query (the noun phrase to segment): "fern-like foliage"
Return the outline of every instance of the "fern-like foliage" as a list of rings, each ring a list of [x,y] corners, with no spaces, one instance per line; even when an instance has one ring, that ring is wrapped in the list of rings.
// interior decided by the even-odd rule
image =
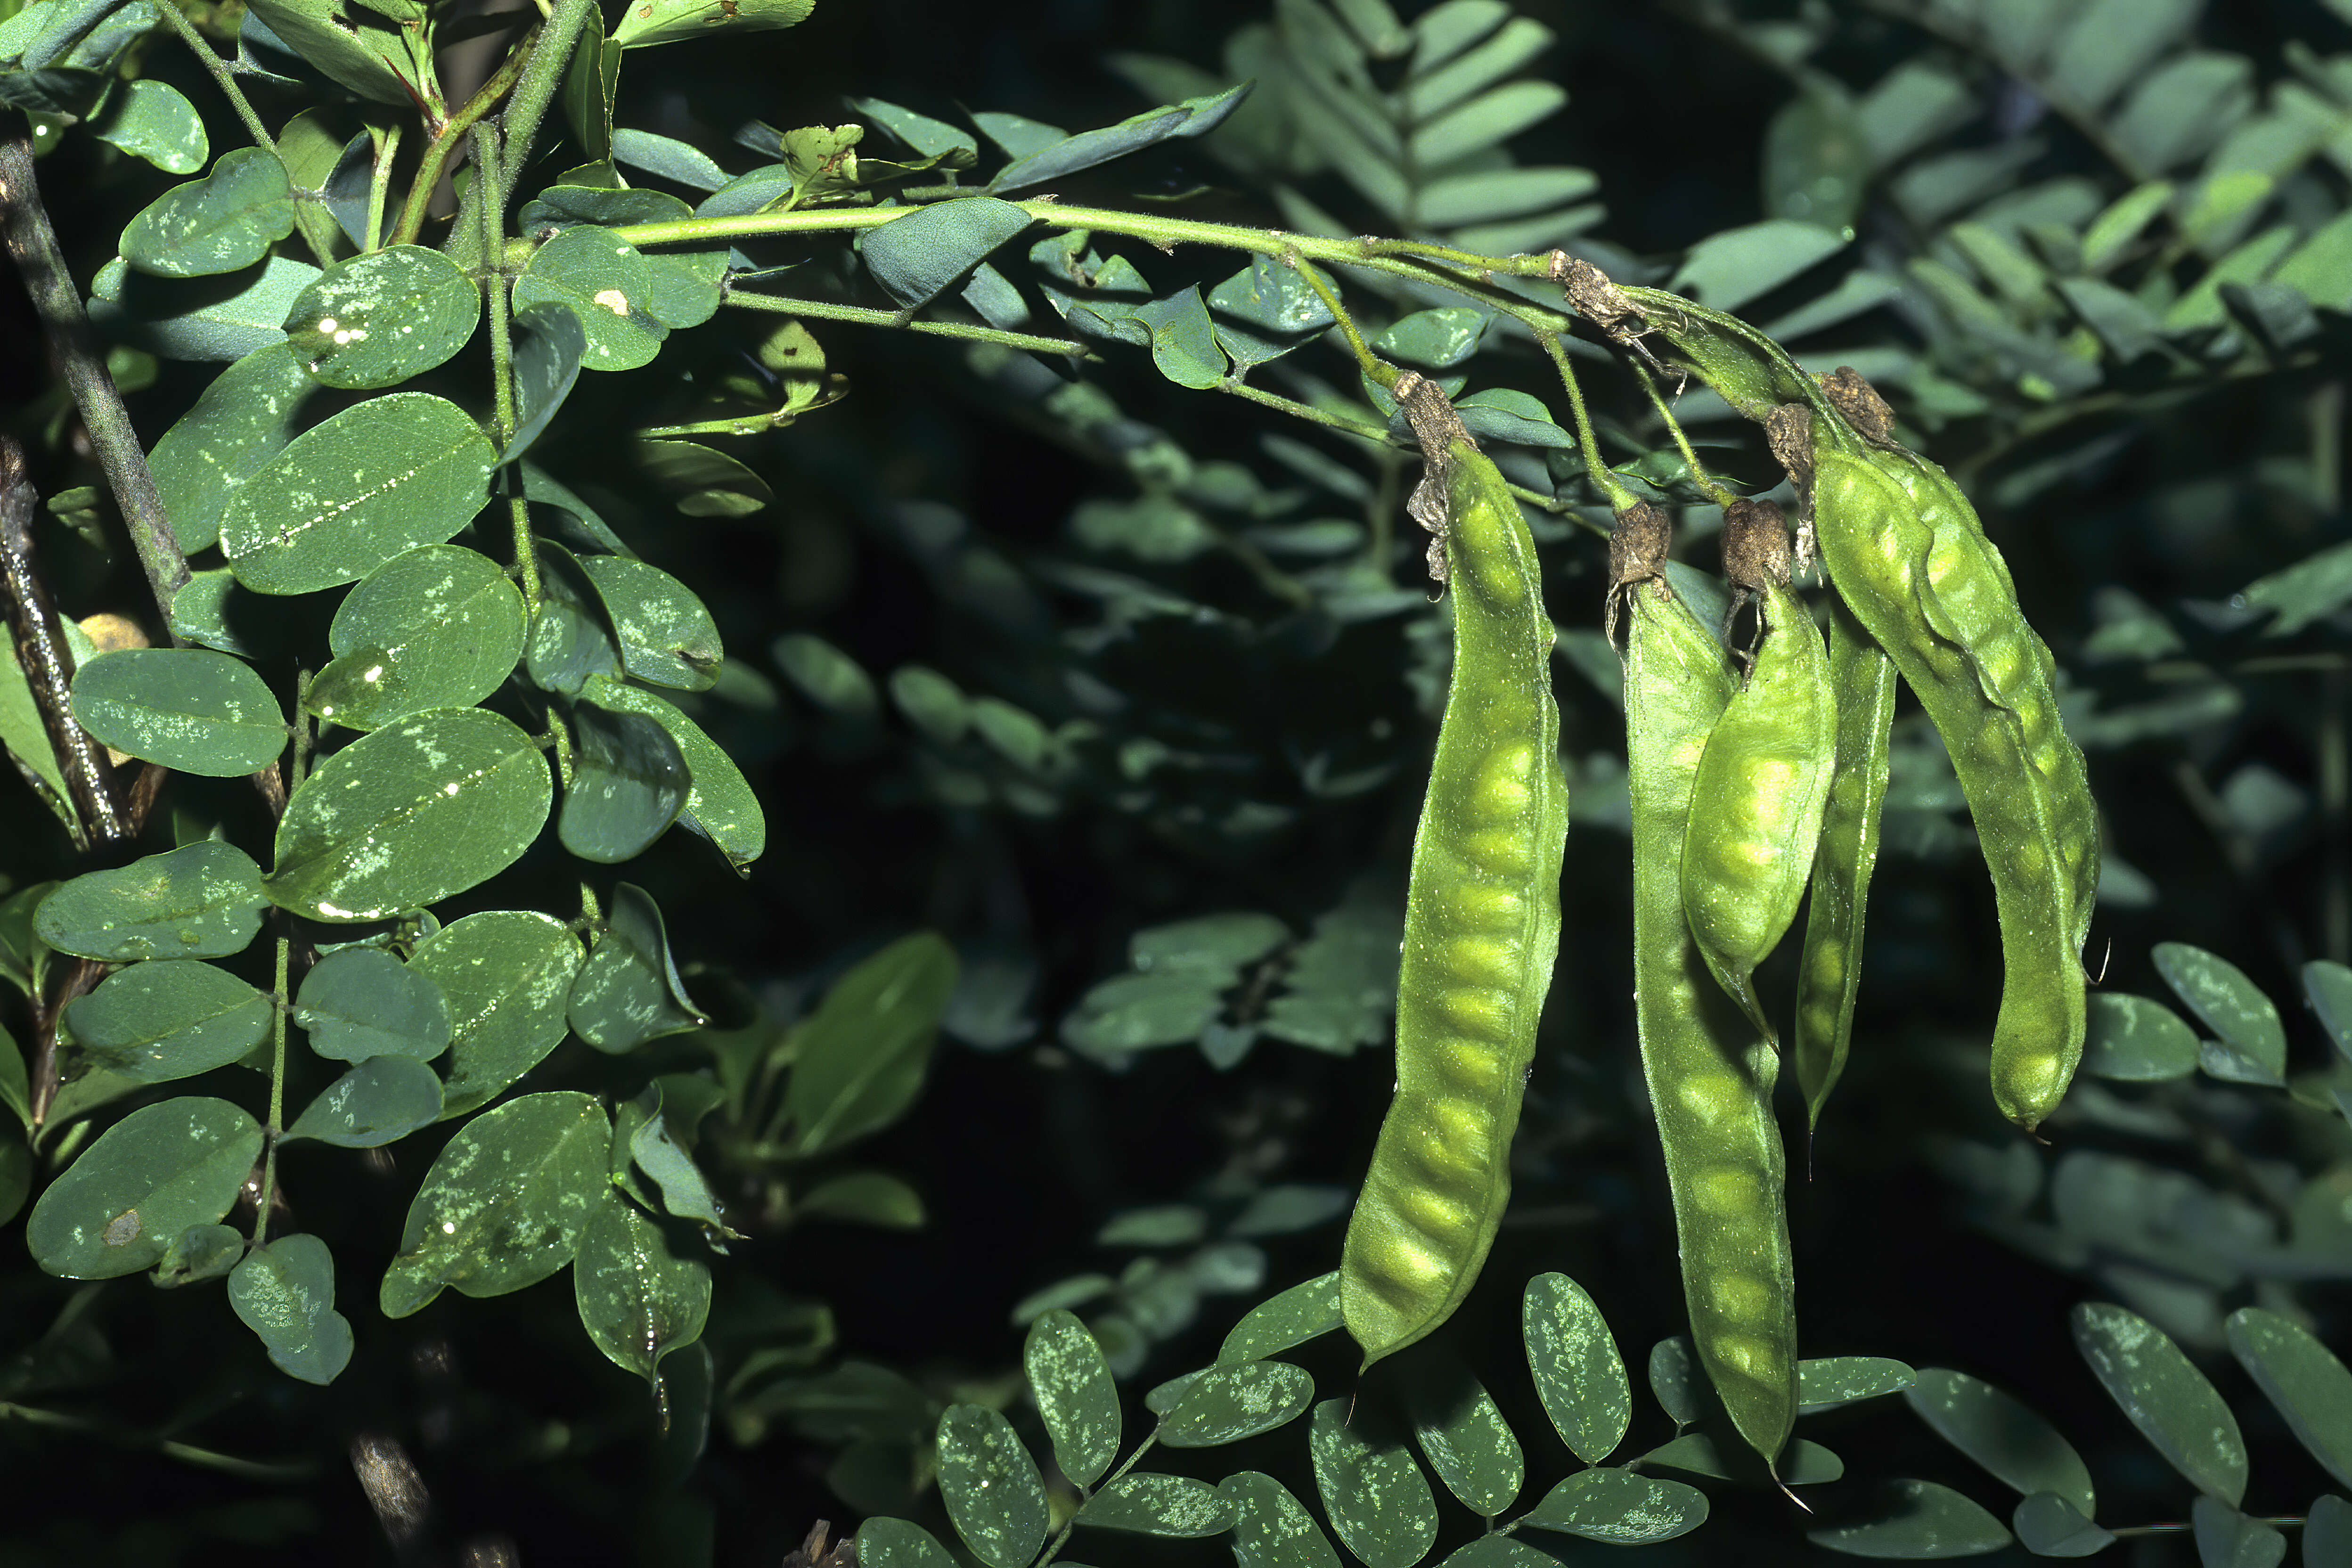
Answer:
[[[1258,79],[1256,97],[1209,146],[1237,171],[1266,184],[1292,228],[1330,237],[1365,227],[1332,214],[1324,184],[1342,185],[1381,232],[1438,239],[1473,253],[1505,254],[1549,248],[1593,226],[1605,216],[1593,172],[1571,165],[1518,166],[1504,143],[1566,107],[1566,89],[1528,74],[1557,42],[1551,30],[1498,0],[1446,0],[1405,25],[1380,0],[1281,0],[1271,21],[1247,26],[1227,41],[1223,60],[1225,79]],[[1125,55],[1111,63],[1145,90],[1192,95],[1215,85],[1208,72],[1163,57]]]

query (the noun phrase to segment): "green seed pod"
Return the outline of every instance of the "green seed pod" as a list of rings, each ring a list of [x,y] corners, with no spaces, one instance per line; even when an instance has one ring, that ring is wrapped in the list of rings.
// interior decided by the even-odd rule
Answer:
[[[1943,739],[1969,807],[1995,888],[2006,973],[1992,1047],[1994,1099],[2005,1115],[2030,1130],[2056,1106],[2079,1060],[2085,1036],[2084,982],[2079,952],[2095,881],[2095,819],[2079,754],[2059,726],[2049,655],[1979,552],[1980,531],[1934,527],[1889,468],[1908,469],[1907,455],[1877,454],[1867,459],[1816,446],[1813,503],[1822,557],[1839,594],[1916,692]]]
[[[1811,875],[1833,769],[1837,719],[1822,636],[1791,590],[1766,577],[1761,590],[1765,631],[1752,674],[1712,728],[1697,767],[1691,812],[1681,855],[1682,901],[1693,937],[1717,980],[1775,1049],[1780,1042],[1753,986],[1753,971],[1773,951],[1792,922]],[[1786,542],[1776,509],[1769,520],[1785,563]],[[1726,557],[1755,547],[1727,536]]]
[[[1801,961],[1792,1058],[1811,1125],[1817,1130],[1822,1106],[1843,1070],[1848,1052],[1859,979],[1867,891],[1878,851],[1883,808],[1888,784],[1895,673],[1892,663],[1843,603],[1832,598],[1826,639],[1830,685],[1837,716],[1836,761],[1814,865],[1806,932]]]
[[[1344,1243],[1340,1286],[1343,1319],[1371,1363],[1428,1335],[1450,1316],[1475,1281],[1508,1196],[1507,1158],[1559,942],[1559,884],[1567,826],[1567,784],[1558,759],[1559,720],[1549,680],[1554,630],[1543,609],[1534,542],[1504,479],[1461,427],[1433,384],[1408,374],[1395,389],[1424,445],[1425,476],[1412,502],[1415,517],[1436,522],[1453,597],[1455,655],[1448,697],[1412,857],[1397,1005],[1397,1088]]]
[[[1779,1060],[1712,980],[1685,921],[1682,862],[1702,758],[1736,684],[1718,641],[1661,586],[1633,590],[1625,685],[1633,867],[1636,1010],[1643,1070],[1658,1123],[1676,1221],[1687,1307],[1697,1354],[1743,1439],[1773,1464],[1790,1435],[1796,1402],[1794,1289],[1785,1211],[1783,1152],[1770,1104]]]
[[[2078,952],[2086,939],[2096,900],[2099,864],[2096,812],[2081,752],[2063,731],[2055,700],[2056,669],[2047,647],[2021,616],[2008,567],[1965,496],[1939,466],[1899,447],[1879,462],[1880,472],[1895,481],[1933,534],[1927,577],[1936,593],[1923,606],[1937,632],[1969,653],[1984,696],[2015,713],[2032,767],[2048,790],[2061,848],[2075,900],[2074,942]]]

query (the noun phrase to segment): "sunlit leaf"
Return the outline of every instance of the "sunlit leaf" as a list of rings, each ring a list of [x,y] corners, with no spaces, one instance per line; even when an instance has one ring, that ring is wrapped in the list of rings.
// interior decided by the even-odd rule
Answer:
[[[26,1222],[26,1241],[36,1262],[47,1272],[71,1279],[104,1279],[139,1272],[155,1265],[181,1234],[191,1226],[216,1223],[229,1211],[261,1151],[263,1131],[249,1113],[224,1100],[184,1095],[140,1109],[103,1133],[42,1194]]]
[[[1584,1289],[1563,1274],[1547,1273],[1529,1279],[1522,1303],[1522,1334],[1529,1367],[1544,1407],[1563,1441],[1586,1464],[1599,1464],[1623,1440],[1632,1416],[1631,1386],[1605,1320]]]
[[[404,1317],[425,1307],[447,1285],[475,1298],[506,1294],[542,1279],[569,1263],[595,1205],[614,1192],[606,1173],[612,1125],[604,1110],[589,1095],[567,1091],[530,1095],[474,1118],[442,1149],[410,1207],[401,1246],[383,1279],[379,1298],[386,1317]]]
[[[2213,1387],[2172,1341],[2140,1316],[2107,1303],[2084,1303],[2070,1315],[2076,1344],[2093,1371],[2125,1414],[2166,1459],[2202,1491],[2233,1507],[2242,1499],[2248,1473],[2246,1451],[2234,1417]]]
[[[1371,1568],[1412,1568],[1427,1553],[1435,1538],[1439,1520],[1427,1480],[1399,1436],[1387,1430],[1370,1406],[1351,1411],[1357,1401],[1341,1397],[1315,1405],[1307,1436],[1318,1492],[1338,1535],[1349,1551]]]
[[[259,260],[271,244],[289,236],[294,226],[295,207],[285,171],[273,152],[242,146],[223,154],[206,177],[173,188],[140,213],[122,232],[119,246],[125,259],[138,270],[171,277],[191,277],[235,271]]]
[[[574,1266],[574,1293],[579,1316],[592,1341],[612,1362],[659,1386],[661,1360],[700,1338],[711,1302],[710,1266],[700,1257],[677,1250],[664,1227],[635,1205],[618,1186],[609,1186],[580,1234]]]
[[[1684,1483],[1618,1468],[1594,1468],[1574,1474],[1552,1489],[1520,1521],[1527,1526],[1622,1545],[1641,1544],[1675,1538],[1698,1527],[1708,1517],[1706,1496]]]
[[[348,1363],[354,1345],[351,1323],[334,1310],[334,1268],[326,1244],[315,1236],[299,1234],[278,1237],[247,1254],[230,1274],[226,1295],[238,1318],[262,1340],[274,1364],[295,1378],[321,1385],[331,1382]]]
[[[409,716],[359,739],[324,760],[292,795],[276,834],[277,866],[264,885],[272,901],[313,919],[339,921],[381,919],[436,901],[492,877],[521,855],[543,826],[553,798],[550,769],[537,745],[511,721],[480,709],[437,709]]]
[[[445,542],[473,519],[484,503],[496,453],[473,419],[454,405],[425,393],[389,393],[344,410],[299,436],[236,490],[221,524],[221,544],[239,581],[263,594],[306,594],[363,577],[404,550]]]
[[[1036,1466],[1004,1417],[993,1409],[969,1404],[953,1405],[941,1415],[937,1431],[940,1495],[959,1533],[986,1568],[1024,1568],[1043,1542],[1048,1521],[1046,1496]]]
[[[163,854],[147,857],[120,869],[91,872],[61,884],[37,906],[32,929],[51,949],[115,963],[149,958],[215,958],[241,952],[256,934],[268,902],[261,893],[259,868],[233,846],[205,839]]]
[[[409,244],[378,250],[337,265],[311,282],[297,299],[284,323],[293,351],[309,374],[326,386],[375,389],[397,384],[443,363],[465,345],[480,318],[479,287],[448,258],[433,249]]]
[[[277,698],[249,664],[207,648],[122,648],[87,662],[75,672],[72,692],[75,717],[96,740],[130,754],[176,771],[216,777],[238,777],[271,763],[291,738]]]
[[[1098,1343],[1075,1315],[1063,1309],[1045,1310],[1034,1321],[1024,1345],[1024,1363],[1038,1409],[1053,1442],[1056,1464],[1066,1477],[1079,1486],[1091,1486],[1116,1458],[1121,1428],[1118,1395]]]

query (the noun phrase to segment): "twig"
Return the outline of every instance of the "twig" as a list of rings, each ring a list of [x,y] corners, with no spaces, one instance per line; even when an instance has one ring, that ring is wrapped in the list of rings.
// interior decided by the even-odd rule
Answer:
[[[45,329],[51,353],[78,405],[128,529],[165,628],[169,628],[173,600],[191,575],[154,485],[140,439],[92,339],[81,300],[40,201],[29,139],[20,132],[0,139],[0,234]]]
[[[530,157],[541,124],[564,77],[583,31],[598,15],[595,0],[560,0],[549,13],[531,58],[499,120],[504,143],[499,184],[501,189],[512,190],[518,171]]]
[[[520,422],[514,379],[509,279],[498,267],[485,266],[483,280],[486,308],[490,328],[496,441],[503,458],[513,442]],[[482,254],[486,258],[499,256],[507,201],[501,179],[506,170],[496,124],[488,122],[475,126],[473,155],[481,198],[476,212],[482,232]],[[529,612],[536,616],[543,595],[527,505],[518,469],[503,467],[499,482],[509,489],[509,509],[515,575]]]
[[[422,231],[431,196],[440,182],[448,159],[474,128],[525,73],[539,47],[541,36],[534,34],[516,46],[484,85],[447,121],[439,134],[427,145],[387,244],[415,244]],[[505,183],[493,172],[492,184],[502,191]],[[485,260],[495,259],[494,252],[485,256]]]
[[[129,838],[131,831],[116,802],[107,759],[72,713],[69,700],[74,661],[44,584],[33,570],[31,524],[36,496],[21,447],[14,438],[0,435],[0,595],[23,672],[79,823],[72,834],[77,849]]]
[[[60,1084],[58,1048],[58,1021],[67,1005],[94,989],[112,966],[107,963],[77,957],[53,996],[34,998],[35,1042],[28,1071],[28,1106],[31,1124],[37,1132],[43,1127]]]
[[[1008,331],[975,324],[908,318],[906,312],[805,299],[770,295],[731,287],[722,296],[725,304],[745,309],[814,319],[840,321],[931,335],[950,337],[1041,353],[1060,354],[1081,360],[1100,360],[1100,356],[1076,341]]]
[[[13,1403],[0,1403],[0,1425],[13,1422],[106,1440],[130,1448],[149,1448],[164,1457],[249,1481],[280,1483],[307,1480],[318,1475],[318,1465],[309,1460],[271,1462],[247,1459],[82,1416]]]

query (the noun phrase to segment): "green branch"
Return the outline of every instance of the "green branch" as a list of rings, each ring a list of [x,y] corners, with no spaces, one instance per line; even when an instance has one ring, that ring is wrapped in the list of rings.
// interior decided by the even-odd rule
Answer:
[[[450,119],[424,153],[397,223],[387,242],[392,245],[414,244],[421,233],[431,196],[455,148],[509,90],[536,57],[544,35],[535,34],[523,39],[507,57],[489,79]],[[503,191],[502,170],[490,173],[491,182]],[[485,173],[477,168],[478,181]]]
[[[602,26],[595,0],[557,0],[540,33],[531,61],[525,69],[499,121],[504,142],[499,183],[501,189],[512,189],[518,171],[531,154],[541,122],[567,71],[579,39],[592,19],[597,19],[600,39]]]
[[[727,304],[758,311],[843,321],[964,340],[1043,353],[1061,354],[1082,360],[1099,362],[1102,356],[1080,342],[965,323],[909,319],[906,312],[730,289],[723,296]]]
[[[1366,237],[1331,239],[1268,229],[1106,209],[1072,206],[1048,198],[1011,204],[1036,220],[1062,229],[1082,229],[1140,239],[1164,250],[1184,244],[1209,245],[1286,261],[1292,258],[1357,268],[1459,291],[1531,324],[1564,325],[1561,313],[1542,310],[1492,283],[1494,274],[1542,277],[1549,265],[1545,255],[1502,258],[1475,257],[1415,242]],[[639,248],[670,245],[704,246],[751,237],[819,234],[879,227],[924,208],[824,208],[687,219],[614,226],[615,236]],[[509,263],[519,266],[529,259],[531,243],[519,240],[509,245]]]
[[[1710,475],[1701,463],[1680,425],[1675,420],[1666,402],[1658,391],[1654,379],[1645,367],[1636,363],[1629,365],[1648,399],[1664,423],[1685,462],[1690,477],[1717,507],[1727,508],[1737,497]]]
[[[290,1005],[290,940],[281,937],[276,942],[275,979],[271,1020],[272,1061],[268,1119],[265,1130],[266,1148],[250,1245],[257,1249],[267,1245],[269,1216],[274,1197],[276,1154],[283,1131],[284,1092],[287,1065],[287,1017]]]
[[[509,279],[501,271],[490,269],[482,281],[490,332],[495,438],[502,458],[513,441],[520,423],[514,384]],[[499,254],[507,195],[501,180],[506,170],[497,126],[485,122],[473,128],[473,159],[480,198],[473,207],[481,229],[482,254],[487,257]],[[516,469],[504,468],[499,482],[508,488],[513,571],[528,611],[535,616],[543,595],[528,510]]]
[[[1601,460],[1591,419],[1573,368],[1558,332],[1538,332],[1538,341],[1553,362],[1570,400],[1578,439],[1590,479],[1603,496],[1612,511],[1622,512],[1634,505],[1638,498]]]

